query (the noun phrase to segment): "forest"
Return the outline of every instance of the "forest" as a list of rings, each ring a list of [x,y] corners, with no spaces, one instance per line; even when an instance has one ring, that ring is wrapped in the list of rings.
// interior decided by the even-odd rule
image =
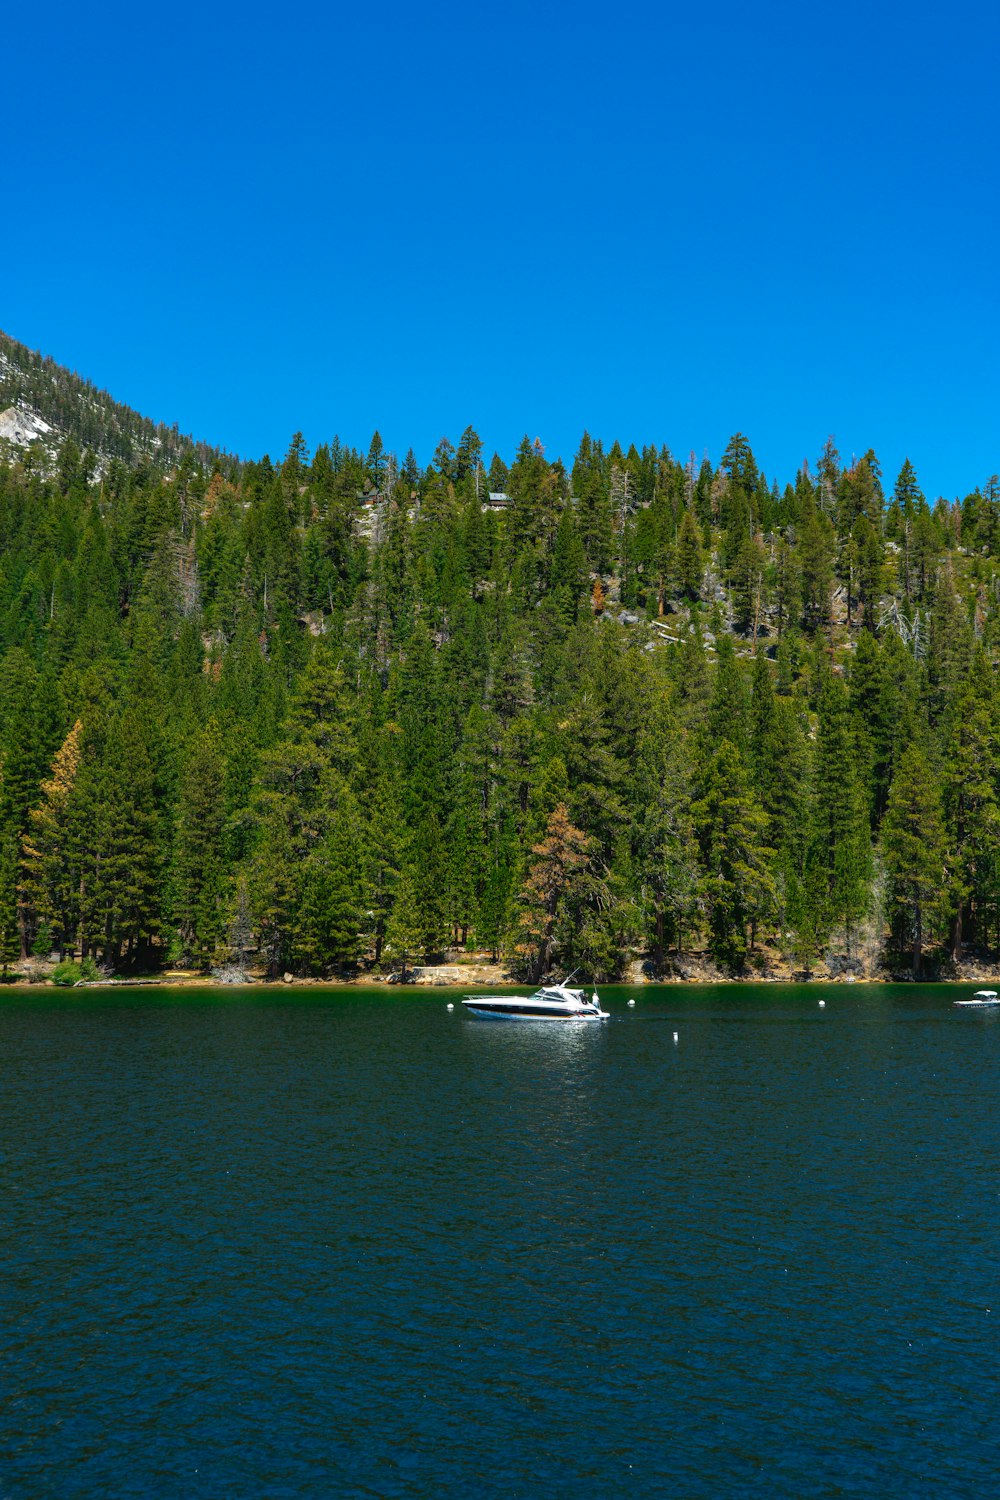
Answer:
[[[297,433],[282,460],[240,461],[208,449],[100,453],[68,434],[55,455],[10,451],[0,466],[0,966],[10,975],[27,959],[86,959],[119,974],[165,968],[317,976],[396,973],[444,954],[489,953],[519,979],[578,970],[594,982],[618,976],[639,957],[656,974],[698,952],[727,974],[759,973],[777,959],[806,974],[818,961],[918,976],[1000,948],[1000,698],[997,687],[1000,484],[995,476],[959,501],[926,501],[911,463],[886,478],[873,451],[844,462],[832,440],[786,484],[766,479],[741,433],[716,463],[583,437],[569,467],[526,437],[510,460],[487,459],[471,426],[423,466],[385,451],[377,431],[365,451],[332,442],[310,451]]]

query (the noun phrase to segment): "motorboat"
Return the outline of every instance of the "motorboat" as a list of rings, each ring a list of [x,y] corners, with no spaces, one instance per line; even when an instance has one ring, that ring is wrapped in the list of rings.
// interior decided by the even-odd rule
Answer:
[[[488,1019],[513,1019],[543,1021],[594,1021],[607,1019],[610,1014],[602,1009],[596,990],[588,1000],[582,989],[571,989],[564,984],[556,984],[541,987],[529,996],[493,995],[464,997],[462,1003],[471,1015]]]
[[[955,1000],[955,1005],[975,1007],[992,1006],[1000,1004],[1000,996],[996,990],[981,990],[974,993],[972,998]]]

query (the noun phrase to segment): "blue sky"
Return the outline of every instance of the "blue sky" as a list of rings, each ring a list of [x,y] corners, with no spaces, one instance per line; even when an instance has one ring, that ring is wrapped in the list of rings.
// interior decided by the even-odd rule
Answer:
[[[439,438],[473,426],[508,458],[524,432],[570,460],[582,431],[718,458],[731,432],[744,430],[767,474],[784,480],[833,433],[844,458],[874,446],[890,481],[908,454],[928,496],[962,494],[1000,467],[998,336],[997,10],[983,5],[706,6],[513,3],[482,12],[469,6],[213,5],[18,8],[5,18],[6,222],[0,235],[0,326],[152,416],[245,455],[282,454],[297,428],[312,446],[334,436],[364,447],[377,425],[387,446],[428,461]]]

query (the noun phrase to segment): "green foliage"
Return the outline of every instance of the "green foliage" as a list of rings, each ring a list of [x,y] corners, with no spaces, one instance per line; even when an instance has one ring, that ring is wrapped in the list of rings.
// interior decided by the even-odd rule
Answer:
[[[764,842],[767,818],[749,785],[740,753],[734,742],[725,739],[709,761],[702,776],[699,799],[691,806],[705,870],[704,890],[709,923],[709,946],[716,959],[740,971],[754,943],[758,927],[776,913],[777,893],[770,867],[771,851]]]
[[[95,982],[100,976],[98,966],[91,957],[86,957],[80,962],[70,959],[61,960],[53,969],[50,977],[53,984],[60,987],[72,987],[80,983]]]
[[[992,478],[957,506],[928,505],[907,462],[887,505],[874,452],[844,467],[832,439],[784,488],[765,479],[744,434],[733,436],[718,465],[584,436],[569,472],[531,439],[487,466],[475,430],[441,441],[428,468],[388,452],[378,431],[358,450],[335,439],[310,453],[297,433],[280,463],[230,461],[158,430],[13,347],[11,399],[33,400],[65,435],[57,450],[0,463],[0,970],[34,954],[125,968],[171,960],[209,969],[221,961],[323,977],[359,966],[405,968],[454,948],[505,955],[525,977],[580,966],[593,978],[617,974],[638,948],[661,959],[706,945],[718,962],[739,971],[767,941],[807,969],[829,943],[852,954],[880,911],[882,872],[893,941],[917,953],[946,940],[1000,948],[1000,699],[993,682],[1000,651],[1000,483]]]
[[[892,785],[883,831],[883,851],[890,882],[890,906],[893,932],[902,947],[908,942],[911,948],[913,979],[920,978],[923,949],[928,938],[934,936],[948,909],[949,898],[946,837],[940,789],[924,752],[915,743],[905,752]]]

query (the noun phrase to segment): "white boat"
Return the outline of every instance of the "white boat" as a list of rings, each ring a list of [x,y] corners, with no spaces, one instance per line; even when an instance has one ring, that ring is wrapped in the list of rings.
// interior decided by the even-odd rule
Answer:
[[[607,1019],[609,1013],[602,1009],[596,991],[588,1000],[581,989],[570,989],[564,983],[541,987],[530,996],[491,995],[485,996],[466,996],[462,1001],[463,1006],[474,1016],[489,1019],[514,1019],[540,1021],[594,1021]]]
[[[981,990],[976,992],[972,998],[955,1000],[955,1005],[980,1007],[1000,1004],[1000,998],[997,991],[991,990]]]

